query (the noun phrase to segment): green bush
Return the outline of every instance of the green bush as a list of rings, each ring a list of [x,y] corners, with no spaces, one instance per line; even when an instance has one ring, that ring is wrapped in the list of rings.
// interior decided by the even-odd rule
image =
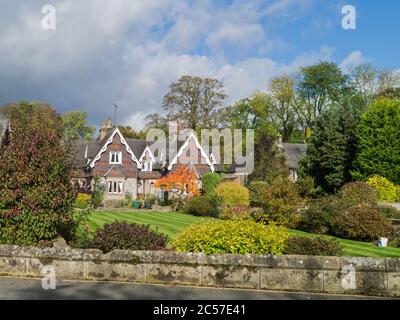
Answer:
[[[373,104],[361,117],[360,125],[357,128],[356,137],[358,142],[356,158],[353,164],[353,176],[360,180],[365,180],[369,177],[375,174],[379,175],[388,179],[396,184],[400,184],[400,100],[390,99],[380,99]]]
[[[299,221],[300,217],[298,210],[302,207],[303,202],[297,192],[293,182],[292,183],[289,179],[277,178],[270,184],[264,184],[258,183],[256,186],[257,190],[256,192],[253,183],[252,188],[253,202],[259,205],[264,211],[265,216],[264,220],[268,222],[274,222],[288,227],[295,228]]]
[[[396,188],[396,202],[400,203],[400,185],[397,185]]]
[[[265,190],[269,187],[268,183],[264,181],[252,181],[248,186],[250,194],[250,200],[251,206],[256,207],[262,207],[263,203],[263,194]]]
[[[51,240],[56,238],[61,229],[70,230],[65,224],[72,219],[73,206],[76,196],[76,191],[72,183],[70,159],[71,151],[69,144],[63,142],[61,119],[52,108],[47,105],[20,103],[22,104],[9,106],[7,116],[10,121],[11,134],[7,135],[0,145],[0,243],[20,245],[35,245],[42,240]]]
[[[315,186],[315,181],[313,177],[309,176],[304,176],[306,177],[301,177],[295,182],[296,189],[299,195],[303,197],[310,197],[315,196],[316,191]]]
[[[331,223],[332,227],[332,232],[337,236],[346,239],[350,239],[364,241],[369,241],[376,240],[381,237],[390,235],[393,231],[393,227],[387,218],[375,207],[368,204],[359,204],[337,213],[332,219]]]
[[[211,173],[207,173],[202,176],[202,188],[205,194],[212,193],[214,190],[217,184],[221,182],[221,176],[218,174],[214,172],[209,172]]]
[[[289,255],[299,255],[322,256],[343,256],[344,252],[343,248],[337,240],[338,239],[327,239],[323,237],[290,237],[286,242],[284,254]]]
[[[107,208],[123,208],[124,206],[124,200],[120,199],[116,199],[114,200],[105,200],[104,202],[104,206]]]
[[[100,184],[100,181],[98,177],[95,177],[93,181],[94,181],[93,185],[93,189],[91,197],[91,204],[92,208],[96,209],[100,207],[103,201],[104,196],[105,192],[105,186]]]
[[[111,224],[105,224],[103,228],[96,231],[90,243],[91,248],[101,249],[105,254],[115,249],[128,250],[158,250],[164,248],[167,240],[167,236],[158,233],[151,230],[148,225],[130,224],[126,222],[115,222]]]
[[[377,196],[375,190],[371,186],[366,183],[362,182],[350,182],[345,185],[339,190],[338,195],[341,199],[343,206],[348,207],[354,206],[360,204],[368,204],[374,206],[376,205],[378,201]]]
[[[330,223],[332,218],[337,211],[341,209],[338,203],[338,198],[334,196],[327,196],[315,200],[310,202],[307,208],[302,214],[301,220],[299,224],[299,228],[304,231],[316,234],[328,234],[330,229]]]
[[[374,175],[367,180],[367,184],[371,186],[376,192],[378,199],[383,202],[387,202],[391,203],[396,202],[397,198],[397,191],[396,187],[392,182],[385,178],[377,175]]]
[[[215,187],[214,192],[220,199],[222,206],[234,206],[238,205],[249,206],[250,202],[250,197],[249,190],[245,187],[235,182],[221,182]]]
[[[267,226],[257,223],[251,220],[244,220],[236,219],[234,220],[226,220],[210,221],[205,223],[197,224],[191,226],[178,235],[176,239],[172,241],[171,245],[178,251],[183,252],[203,252],[207,254],[229,253],[242,254],[246,254],[250,253],[257,254],[281,254],[284,249],[284,245],[288,235],[285,228],[271,224]]]
[[[399,219],[400,221],[400,210],[397,209],[393,207],[389,206],[380,206],[379,209],[384,215],[386,218],[391,219]]]
[[[196,216],[205,216],[218,217],[220,212],[218,207],[220,203],[216,195],[210,194],[199,196],[195,196],[187,201],[183,209],[184,213]]]
[[[78,194],[75,200],[74,207],[82,209],[86,209],[90,207],[91,201],[91,196],[88,194],[82,193],[78,193]]]
[[[231,206],[229,207],[223,207],[220,209],[221,211],[219,218],[223,220],[245,219],[250,219],[251,217],[252,208],[245,206]]]

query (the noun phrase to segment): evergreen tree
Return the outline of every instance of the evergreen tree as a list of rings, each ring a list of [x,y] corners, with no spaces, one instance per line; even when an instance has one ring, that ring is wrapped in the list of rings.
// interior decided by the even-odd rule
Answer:
[[[373,104],[362,117],[356,132],[358,142],[356,160],[355,158],[353,176],[357,179],[364,180],[371,176],[376,174],[384,177],[399,185],[400,183],[400,100],[380,99]]]
[[[334,106],[320,115],[317,119],[314,134],[310,140],[308,145],[306,157],[300,162],[300,173],[314,177],[316,186],[326,192],[332,193],[336,191],[344,184],[352,179],[351,173],[352,163],[355,157],[356,141],[355,132],[363,107],[359,100],[357,97],[345,98],[343,102]]]

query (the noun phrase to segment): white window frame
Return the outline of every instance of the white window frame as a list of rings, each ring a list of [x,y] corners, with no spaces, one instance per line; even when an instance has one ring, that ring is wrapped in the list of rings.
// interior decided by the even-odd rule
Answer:
[[[144,160],[143,163],[142,167],[142,171],[147,172],[151,172],[152,170],[152,161],[150,160]]]
[[[109,156],[109,163],[112,164],[122,164],[122,152],[118,151],[110,151]],[[113,156],[115,156],[117,159],[117,161],[112,161]]]
[[[107,183],[107,190],[108,194],[123,194],[123,181],[121,180],[109,180]]]

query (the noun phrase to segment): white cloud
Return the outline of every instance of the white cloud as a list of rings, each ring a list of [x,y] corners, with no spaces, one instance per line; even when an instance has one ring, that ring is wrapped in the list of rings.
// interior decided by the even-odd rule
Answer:
[[[348,73],[349,72],[355,67],[358,65],[365,63],[368,61],[363,55],[364,54],[360,51],[353,51],[341,62],[340,67],[344,73]]]
[[[107,0],[59,0],[56,5],[57,15],[57,31],[45,31],[41,28],[40,17],[42,1],[36,0],[15,3],[10,0],[3,0],[7,9],[0,11],[0,75],[0,103],[16,100],[41,100],[54,104],[60,112],[76,109],[87,111],[91,120],[96,124],[103,118],[113,116],[113,102],[119,105],[119,123],[130,124],[139,129],[144,126],[144,115],[161,111],[162,99],[170,83],[185,74],[219,78],[223,81],[228,95],[227,103],[243,98],[258,90],[264,90],[269,80],[282,72],[291,73],[299,67],[316,62],[320,59],[332,59],[333,48],[323,47],[318,51],[300,55],[287,64],[276,62],[264,54],[273,48],[285,46],[284,42],[266,33],[259,20],[265,15],[265,3],[257,0],[237,0],[227,7],[220,7],[213,1],[154,0],[141,1]],[[291,6],[300,6],[309,1],[284,1],[284,3],[270,7],[270,13],[282,12]]]

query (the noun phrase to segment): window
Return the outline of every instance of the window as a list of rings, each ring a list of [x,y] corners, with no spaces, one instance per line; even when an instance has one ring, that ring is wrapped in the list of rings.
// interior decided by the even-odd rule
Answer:
[[[121,164],[122,162],[122,152],[116,152],[112,151],[111,153],[110,151],[110,164]]]
[[[115,194],[122,194],[122,190],[123,182],[121,181],[109,181],[108,184],[108,193]]]
[[[152,165],[151,161],[147,160],[146,159],[143,163],[143,171],[152,171]]]

